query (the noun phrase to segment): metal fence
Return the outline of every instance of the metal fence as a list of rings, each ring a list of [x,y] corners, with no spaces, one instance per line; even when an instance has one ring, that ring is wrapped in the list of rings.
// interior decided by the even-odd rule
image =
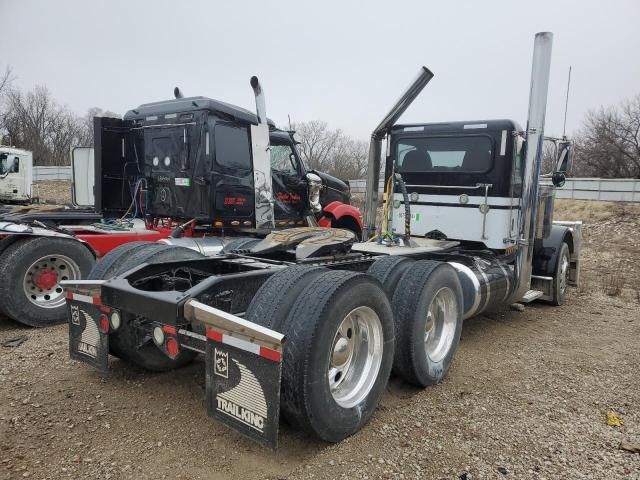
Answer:
[[[556,190],[556,198],[588,200],[614,201],[633,202],[640,202],[640,180],[630,179],[611,179],[589,178],[573,178],[567,180],[564,186]]]
[[[33,166],[33,180],[36,181],[67,180],[71,180],[72,174],[71,166]]]
[[[611,201],[640,202],[640,180],[632,179],[573,178],[572,178],[567,180],[564,186],[556,190],[556,198],[568,199]],[[33,174],[34,181],[61,180],[71,180],[72,172],[70,166],[35,166]],[[366,180],[349,180],[352,193],[361,194],[365,192]],[[383,183],[382,180],[379,184],[379,191],[383,191]]]
[[[640,202],[640,180],[630,179],[612,179],[590,178],[572,178],[567,180],[564,186],[556,190],[556,198],[569,199],[611,201],[636,202]],[[365,192],[366,180],[349,180],[352,193],[362,194]],[[379,183],[379,191],[383,191],[383,182]]]

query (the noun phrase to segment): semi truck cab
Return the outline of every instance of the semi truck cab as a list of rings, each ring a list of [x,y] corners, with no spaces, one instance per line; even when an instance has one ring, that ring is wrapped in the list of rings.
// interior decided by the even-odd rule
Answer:
[[[127,112],[123,119],[95,118],[96,144],[96,190],[97,207],[101,212],[120,211],[128,205],[137,184],[143,210],[157,217],[193,219],[200,224],[207,224],[226,233],[265,234],[275,228],[346,224],[359,236],[362,227],[359,212],[349,205],[350,193],[347,183],[321,172],[307,171],[297,152],[293,132],[280,130],[267,117],[232,105],[205,97],[184,97],[177,90],[177,99],[144,104]]]
[[[33,171],[33,161],[31,152],[25,150],[0,146],[0,202],[13,203],[29,203],[32,197]]]

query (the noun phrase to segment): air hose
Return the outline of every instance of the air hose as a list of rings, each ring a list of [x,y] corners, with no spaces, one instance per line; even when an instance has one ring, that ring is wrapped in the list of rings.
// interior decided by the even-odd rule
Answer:
[[[405,209],[405,224],[404,241],[408,244],[410,240],[410,222],[411,218],[410,211],[410,203],[409,196],[407,190],[406,185],[400,174],[396,172],[395,177],[396,182],[399,186],[403,197]]]
[[[379,243],[390,245],[399,243],[399,235],[393,233],[389,228],[390,213],[389,209],[394,207],[392,206],[393,198],[393,192],[397,183],[403,196],[405,207],[405,226],[403,238],[405,244],[409,244],[410,240],[410,205],[409,196],[404,182],[400,174],[397,173],[388,177],[385,188],[385,200],[382,215],[382,221],[378,233],[371,238],[370,241],[376,240]]]

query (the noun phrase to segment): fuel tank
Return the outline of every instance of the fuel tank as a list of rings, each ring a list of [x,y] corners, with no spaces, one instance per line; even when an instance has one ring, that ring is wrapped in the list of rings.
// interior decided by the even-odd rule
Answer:
[[[462,285],[464,294],[464,319],[474,316],[505,303],[514,286],[514,276],[512,268],[496,259],[488,256],[462,256],[448,262],[456,271]]]

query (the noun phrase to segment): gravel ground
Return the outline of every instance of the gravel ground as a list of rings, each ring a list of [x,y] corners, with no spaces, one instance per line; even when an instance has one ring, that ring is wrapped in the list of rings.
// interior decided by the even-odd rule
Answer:
[[[640,444],[640,313],[636,291],[639,230],[636,224],[637,207],[561,204],[557,207],[568,214],[587,207],[582,289],[572,290],[566,305],[559,308],[530,304],[523,312],[504,310],[467,320],[455,363],[442,384],[425,390],[412,389],[392,378],[382,403],[367,426],[356,435],[335,446],[319,442],[282,424],[278,452],[264,450],[206,417],[204,402],[204,371],[202,359],[180,371],[164,374],[151,374],[126,366],[114,358],[107,377],[68,359],[65,325],[37,331],[0,319],[0,342],[23,335],[28,339],[17,348],[0,347],[0,478],[201,478],[205,479],[396,478],[476,479],[481,478],[606,478],[640,479],[640,454],[619,449],[622,441]],[[613,275],[621,286],[614,297],[604,294],[610,284],[602,279]],[[625,422],[620,428],[606,425],[606,413],[613,411]]]

